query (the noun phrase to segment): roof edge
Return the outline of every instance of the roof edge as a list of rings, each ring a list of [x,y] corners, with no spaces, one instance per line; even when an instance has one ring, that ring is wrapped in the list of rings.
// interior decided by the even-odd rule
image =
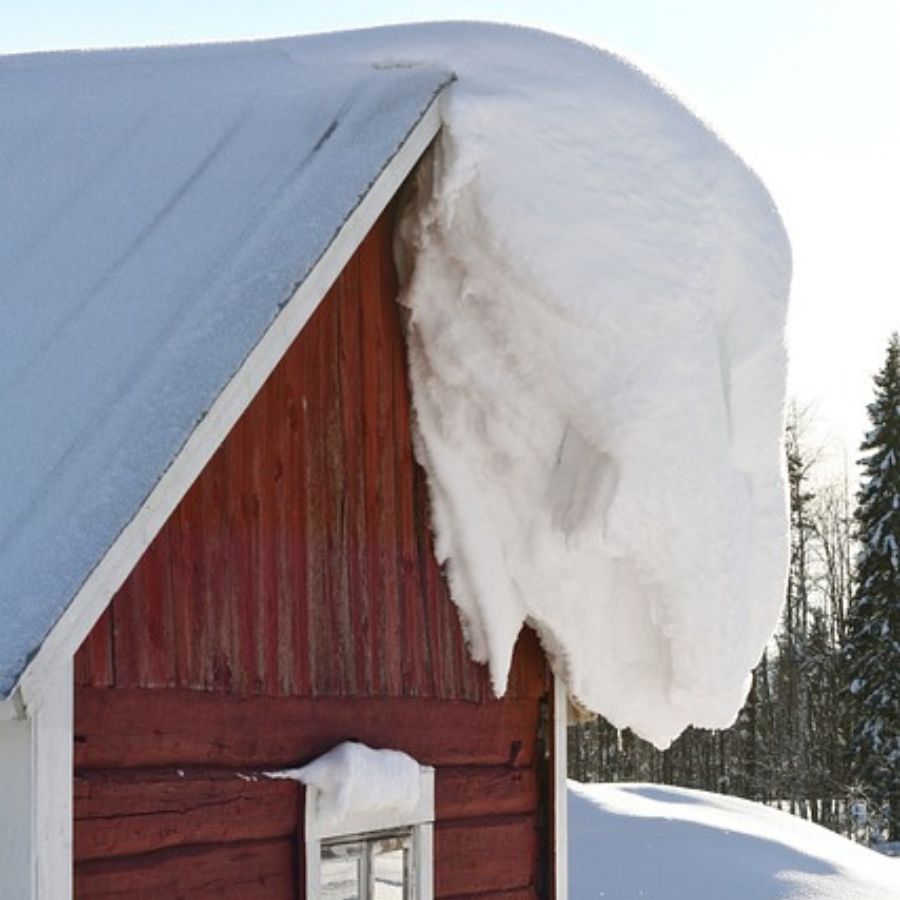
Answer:
[[[14,695],[9,699],[0,700],[0,722],[13,719],[20,718],[22,714],[21,706],[16,699],[18,695]]]
[[[73,656],[138,561],[302,329],[361,242],[442,127],[442,87],[350,215],[302,283],[298,287],[199,422],[130,522],[126,525],[81,586],[8,692],[0,695],[0,719],[13,717],[23,708],[27,713],[42,704],[48,676],[62,660]]]

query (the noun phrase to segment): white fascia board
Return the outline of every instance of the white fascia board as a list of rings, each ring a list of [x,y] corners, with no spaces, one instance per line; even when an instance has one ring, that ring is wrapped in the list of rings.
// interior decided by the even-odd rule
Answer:
[[[553,730],[554,790],[554,838],[553,843],[555,855],[553,869],[555,874],[554,893],[555,900],[568,900],[568,818],[567,757],[568,693],[564,680],[554,674]]]
[[[361,242],[442,127],[443,92],[434,101],[342,227],[339,233],[225,388],[221,392],[145,502],[83,584],[22,675],[17,685],[26,706],[39,704],[49,672],[65,658],[73,656],[130,572],[307,322]]]

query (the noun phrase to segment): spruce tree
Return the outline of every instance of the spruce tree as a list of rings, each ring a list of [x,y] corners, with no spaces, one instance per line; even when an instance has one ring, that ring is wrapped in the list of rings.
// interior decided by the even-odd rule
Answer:
[[[861,548],[857,561],[857,587],[849,610],[847,642],[845,652],[852,706],[851,766],[858,791],[866,799],[875,839],[900,841],[900,340],[895,332],[889,343],[885,365],[875,377],[875,400],[867,407],[872,426],[862,445],[862,473],[856,517]]]

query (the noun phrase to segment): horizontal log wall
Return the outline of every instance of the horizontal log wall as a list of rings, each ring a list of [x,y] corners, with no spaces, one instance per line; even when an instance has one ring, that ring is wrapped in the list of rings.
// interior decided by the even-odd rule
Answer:
[[[436,768],[436,895],[443,897],[534,897],[546,872],[540,778],[545,761],[537,739],[550,678],[543,655],[531,631],[520,640],[506,698],[493,699],[486,670],[468,658],[457,614],[432,550],[425,480],[413,459],[404,354],[391,257],[390,215],[376,225],[278,367],[158,535],[76,656],[75,744],[76,892],[79,896],[301,897],[298,785],[266,778],[264,772],[310,760],[346,738],[401,749]]]

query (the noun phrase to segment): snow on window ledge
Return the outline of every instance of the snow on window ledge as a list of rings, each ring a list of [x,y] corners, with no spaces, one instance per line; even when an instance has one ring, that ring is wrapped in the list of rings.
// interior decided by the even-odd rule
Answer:
[[[304,831],[308,900],[317,900],[324,895],[322,870],[323,846],[330,847],[358,845],[362,854],[392,838],[406,847],[411,858],[405,876],[412,883],[410,896],[418,900],[429,900],[433,895],[434,770],[395,750],[376,750],[355,742],[344,742],[304,767],[266,773],[269,778],[285,778],[302,782],[306,787]]]

